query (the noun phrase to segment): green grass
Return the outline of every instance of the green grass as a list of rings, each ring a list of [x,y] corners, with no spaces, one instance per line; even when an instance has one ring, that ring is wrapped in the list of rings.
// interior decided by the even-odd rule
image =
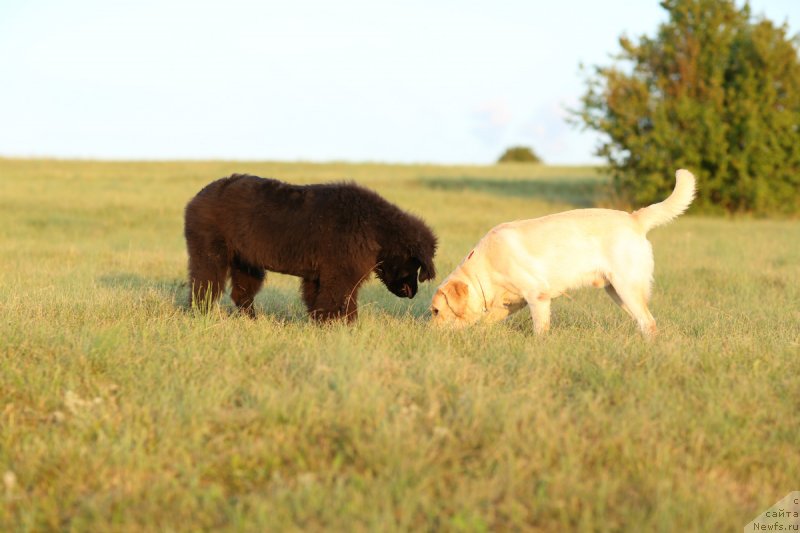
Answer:
[[[233,172],[251,172],[298,182],[355,179],[426,219],[441,238],[437,264],[441,280],[488,229],[499,222],[603,202],[604,181],[591,169],[524,165],[464,167],[209,162],[131,163],[0,159],[0,531],[395,530],[476,531],[493,530],[737,530],[799,485],[800,469],[800,223],[789,220],[710,219],[687,216],[650,234],[656,254],[656,281],[651,309],[662,332],[653,344],[641,340],[632,321],[600,291],[588,289],[554,301],[552,332],[535,338],[527,310],[503,324],[456,332],[432,331],[425,316],[435,284],[425,284],[414,301],[396,299],[373,279],[361,293],[359,323],[319,327],[306,320],[295,278],[271,274],[257,301],[257,321],[231,314],[227,296],[219,311],[203,317],[188,311],[181,209],[204,183]]]

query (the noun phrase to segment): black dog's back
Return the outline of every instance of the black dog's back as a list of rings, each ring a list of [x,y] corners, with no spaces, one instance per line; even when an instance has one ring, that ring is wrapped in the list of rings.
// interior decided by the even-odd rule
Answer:
[[[186,231],[204,232],[207,240],[224,240],[229,252],[239,256],[242,261],[261,265],[267,270],[287,274],[303,276],[320,264],[338,258],[342,253],[365,252],[376,253],[379,247],[376,234],[384,218],[393,206],[371,191],[350,183],[332,184],[294,185],[275,180],[246,175],[234,175],[213,182],[200,191],[186,207]]]

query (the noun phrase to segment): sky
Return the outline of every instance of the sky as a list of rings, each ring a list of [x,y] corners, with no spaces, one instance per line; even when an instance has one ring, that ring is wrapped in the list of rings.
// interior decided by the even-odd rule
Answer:
[[[203,159],[309,161],[379,161],[404,163],[490,164],[510,145],[529,145],[549,164],[580,164],[600,162],[593,154],[599,135],[568,124],[569,109],[575,109],[586,86],[585,66],[610,64],[620,36],[652,35],[667,16],[657,0],[498,0],[494,2],[443,0],[392,2],[381,0],[208,1],[204,0],[0,0],[0,156],[120,159]],[[789,26],[791,34],[800,32],[800,0],[751,0],[752,11]]]

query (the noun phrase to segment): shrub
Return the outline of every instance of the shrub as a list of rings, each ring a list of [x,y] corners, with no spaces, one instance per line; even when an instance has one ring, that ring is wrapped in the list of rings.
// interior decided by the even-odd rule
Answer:
[[[515,162],[524,162],[541,163],[542,161],[540,157],[536,155],[531,148],[524,146],[516,146],[507,149],[498,160],[498,163]]]
[[[709,212],[800,213],[800,66],[796,37],[788,38],[786,25],[776,26],[767,19],[753,20],[748,3],[738,9],[733,0],[664,0],[661,5],[668,11],[669,19],[659,27],[655,37],[642,36],[638,42],[621,36],[618,60],[631,68],[624,68],[618,63],[609,67],[595,67],[579,110],[574,112],[578,123],[606,134],[596,153],[607,160],[618,195],[638,206],[662,200],[673,188],[674,170],[685,166],[697,175],[700,187],[694,209]]]

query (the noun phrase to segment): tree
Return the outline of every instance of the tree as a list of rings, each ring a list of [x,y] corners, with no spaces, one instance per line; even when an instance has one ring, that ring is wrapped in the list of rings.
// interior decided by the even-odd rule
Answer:
[[[542,161],[540,157],[534,153],[534,152],[531,148],[524,146],[515,146],[509,148],[502,154],[498,160],[498,163],[515,162],[524,162],[541,163]]]
[[[662,200],[673,188],[674,170],[685,166],[698,176],[699,188],[695,209],[709,212],[800,213],[800,64],[797,37],[787,37],[787,25],[777,26],[767,19],[753,20],[748,3],[739,9],[733,0],[664,0],[661,5],[670,17],[660,26],[655,37],[642,36],[638,43],[621,36],[618,63],[609,67],[594,67],[594,75],[587,80],[587,91],[582,98],[582,108],[574,112],[578,122],[605,135],[596,153],[608,161],[615,188],[620,197],[638,206]]]

